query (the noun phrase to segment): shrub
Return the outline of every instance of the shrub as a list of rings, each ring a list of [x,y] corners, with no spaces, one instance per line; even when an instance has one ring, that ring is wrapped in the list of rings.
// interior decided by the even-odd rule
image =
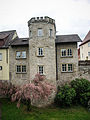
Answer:
[[[49,95],[53,92],[53,89],[55,92],[55,87],[52,85],[44,81],[44,76],[39,76],[41,75],[37,74],[34,79],[33,82],[22,86],[21,87],[16,93],[12,95],[12,100],[13,102],[18,100],[17,105],[17,107],[20,107],[20,102],[24,101],[23,102],[27,105],[27,110],[30,111],[31,109],[30,110],[31,104],[32,103],[30,102],[39,100],[44,99],[48,99]]]
[[[15,92],[16,94],[17,88],[17,87],[12,84],[11,83],[6,81],[4,82],[0,81],[0,94],[1,96],[5,96],[10,99],[11,99],[11,97]]]
[[[75,99],[76,103],[79,103],[85,106],[86,106],[87,103],[90,98],[90,82],[88,80],[81,78],[83,79],[76,79],[72,81],[71,81],[70,85],[71,83],[72,88],[74,88],[76,92],[76,98]]]
[[[64,85],[63,87],[59,87],[59,89],[55,99],[56,104],[63,106],[70,106],[73,102],[74,97],[76,96],[76,92],[75,92],[74,88],[72,88],[68,85]]]

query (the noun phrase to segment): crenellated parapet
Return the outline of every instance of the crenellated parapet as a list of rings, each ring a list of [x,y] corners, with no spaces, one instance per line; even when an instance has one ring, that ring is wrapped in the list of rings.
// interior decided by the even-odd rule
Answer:
[[[28,26],[30,26],[30,24],[35,23],[42,22],[46,23],[44,22],[49,23],[56,25],[55,24],[55,20],[47,16],[43,17],[35,17],[31,18],[28,22]]]

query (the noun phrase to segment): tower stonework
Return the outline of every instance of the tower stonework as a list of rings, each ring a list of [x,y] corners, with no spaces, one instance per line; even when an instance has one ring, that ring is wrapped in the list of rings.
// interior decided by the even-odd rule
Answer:
[[[30,80],[34,80],[33,79],[37,73],[40,73],[41,75],[45,75],[47,82],[52,83],[50,84],[56,85],[56,64],[55,47],[55,39],[56,37],[55,32],[56,34],[55,20],[48,17],[38,17],[36,18],[32,18],[28,21],[29,33],[29,56],[30,72]]]

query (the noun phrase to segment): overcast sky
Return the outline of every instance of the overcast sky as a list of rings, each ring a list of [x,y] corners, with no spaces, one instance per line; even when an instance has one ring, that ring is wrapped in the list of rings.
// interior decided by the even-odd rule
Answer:
[[[20,37],[28,37],[28,27],[27,23],[30,18],[35,17],[48,16],[54,19],[55,19],[56,25],[57,34],[61,34],[59,35],[66,34],[77,34],[81,37],[82,41],[83,39],[90,29],[90,0],[0,0],[0,31],[12,30],[16,29],[19,36]]]

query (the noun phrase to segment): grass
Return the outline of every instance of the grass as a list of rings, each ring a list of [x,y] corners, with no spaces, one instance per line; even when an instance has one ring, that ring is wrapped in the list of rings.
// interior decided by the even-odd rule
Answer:
[[[15,103],[11,103],[11,102],[5,99],[0,99],[0,100],[2,103],[2,109],[1,107],[2,113],[2,120],[90,120],[90,112],[85,109],[84,107],[80,106],[73,106],[70,108],[61,108],[53,106],[46,108],[40,108],[32,107],[32,111],[31,112],[27,112],[26,110],[26,106],[22,105],[21,105],[20,109],[17,108]]]

